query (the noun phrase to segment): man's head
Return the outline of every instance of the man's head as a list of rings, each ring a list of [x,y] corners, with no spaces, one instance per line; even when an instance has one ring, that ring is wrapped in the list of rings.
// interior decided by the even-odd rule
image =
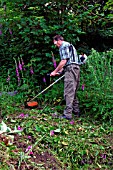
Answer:
[[[61,35],[57,35],[53,37],[53,41],[56,46],[59,47],[61,46],[63,41],[64,41],[64,39]]]

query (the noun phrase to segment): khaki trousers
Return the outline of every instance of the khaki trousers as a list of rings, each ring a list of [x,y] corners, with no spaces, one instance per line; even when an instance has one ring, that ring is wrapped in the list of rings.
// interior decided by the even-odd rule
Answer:
[[[66,66],[66,68],[64,70],[65,74],[64,83],[64,98],[66,102],[66,106],[64,111],[64,115],[68,118],[72,118],[72,112],[78,113],[79,111],[79,103],[76,96],[77,91],[79,86],[80,78],[80,69],[79,65],[73,64]]]

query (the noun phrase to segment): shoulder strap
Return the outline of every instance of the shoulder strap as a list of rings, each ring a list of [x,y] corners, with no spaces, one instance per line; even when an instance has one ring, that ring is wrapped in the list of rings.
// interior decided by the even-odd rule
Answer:
[[[73,45],[71,44],[70,43],[69,50],[70,51],[72,51],[73,61],[74,62],[75,62],[75,58],[73,49]],[[78,58],[78,64],[80,61],[79,54],[78,56],[77,54]]]
[[[70,44],[69,49],[69,51],[72,51],[73,61],[74,62],[75,62],[74,51],[73,53],[73,48],[72,44]]]

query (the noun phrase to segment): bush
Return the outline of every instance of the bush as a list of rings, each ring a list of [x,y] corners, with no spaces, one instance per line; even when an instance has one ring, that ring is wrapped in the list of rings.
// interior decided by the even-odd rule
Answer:
[[[94,115],[94,117],[99,119],[101,118],[105,120],[106,119],[110,120],[111,122],[113,119],[113,107],[112,103],[113,99],[113,79],[112,81],[113,73],[112,74],[113,65],[112,67],[113,61],[113,50],[102,53],[99,53],[93,49],[92,48],[92,52],[90,56],[88,56],[88,60],[86,64],[81,67],[81,83],[82,89],[80,89],[79,94],[79,96],[81,104],[80,106],[83,113],[87,113],[91,115]],[[83,88],[84,85],[84,90]]]

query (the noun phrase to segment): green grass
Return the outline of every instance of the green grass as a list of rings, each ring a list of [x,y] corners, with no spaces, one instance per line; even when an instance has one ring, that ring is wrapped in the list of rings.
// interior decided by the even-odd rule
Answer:
[[[53,118],[52,115],[57,112],[57,106],[55,107],[44,105],[41,110],[35,109],[29,110],[31,109],[26,109],[22,106],[15,106],[11,108],[11,106],[7,107],[7,114],[3,116],[1,120],[3,120],[7,126],[11,128],[12,130],[16,127],[20,126],[22,130],[21,134],[14,134],[14,140],[11,146],[7,146],[3,140],[2,135],[0,135],[0,170],[13,169],[40,169],[38,170],[45,169],[53,169],[64,170],[62,169],[71,170],[92,170],[98,169],[109,170],[113,169],[113,134],[113,126],[108,123],[105,123],[93,120],[93,117],[85,115],[83,115],[79,118],[72,120],[74,121],[62,120],[57,118]],[[27,146],[32,146],[32,148],[26,153]],[[61,107],[61,114],[62,112],[62,105]],[[33,153],[29,154],[31,150]],[[22,115],[19,117],[20,113]],[[7,136],[7,134],[3,134]]]

